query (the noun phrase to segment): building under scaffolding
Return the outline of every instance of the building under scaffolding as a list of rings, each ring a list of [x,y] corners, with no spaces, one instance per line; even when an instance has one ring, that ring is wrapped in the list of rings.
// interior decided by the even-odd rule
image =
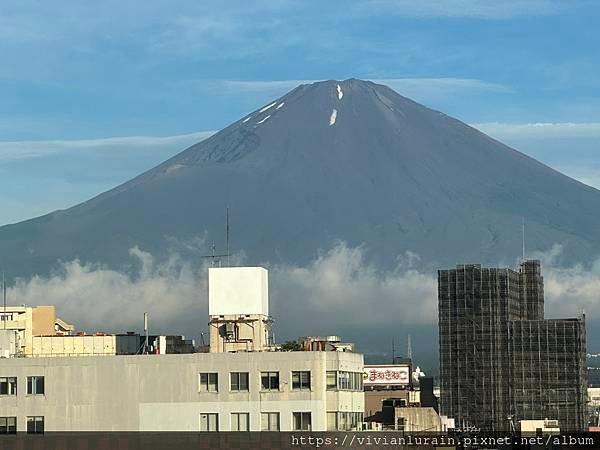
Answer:
[[[504,268],[483,268],[479,265],[460,265],[455,269],[438,271],[438,280],[441,397],[440,406],[442,414],[455,418],[457,426],[470,426],[491,431],[510,431],[518,427],[521,420],[546,419],[559,420],[561,430],[583,430],[586,425],[586,382],[585,319],[545,320],[543,281],[539,261],[524,261],[518,271]]]

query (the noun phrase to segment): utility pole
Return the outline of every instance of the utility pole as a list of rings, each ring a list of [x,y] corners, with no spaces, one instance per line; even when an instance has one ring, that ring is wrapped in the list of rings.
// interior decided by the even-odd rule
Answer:
[[[147,354],[148,352],[148,316],[147,312],[144,312],[144,330],[145,336],[144,345],[143,354]]]
[[[523,215],[522,220],[522,262],[525,262],[525,220]]]

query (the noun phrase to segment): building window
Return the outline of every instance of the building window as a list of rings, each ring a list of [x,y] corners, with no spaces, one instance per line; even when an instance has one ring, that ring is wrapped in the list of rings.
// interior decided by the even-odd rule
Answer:
[[[44,416],[27,416],[27,434],[39,434],[44,433]]]
[[[363,420],[363,413],[355,412],[349,412],[348,414],[347,412],[347,417],[346,422],[347,430],[358,430],[360,427]]]
[[[200,428],[199,426],[201,432],[219,432],[218,421],[218,413],[201,413],[200,416]]]
[[[337,431],[338,428],[337,423],[337,412],[327,412],[327,431]]]
[[[357,412],[327,412],[327,431],[333,431],[337,430],[342,431],[358,430],[363,420],[363,413]]]
[[[363,391],[363,374],[358,372],[336,371],[327,371],[327,390],[338,390]]]
[[[45,384],[43,376],[31,376],[27,378],[27,394],[36,394],[40,395],[45,393]]]
[[[199,392],[218,392],[218,373],[199,373]]]
[[[335,371],[327,371],[326,374],[326,386],[327,390],[335,390],[337,387],[336,380],[337,376],[337,372]]]
[[[17,377],[2,377],[0,380],[0,395],[17,395]]]
[[[231,431],[244,432],[249,431],[249,413],[231,413]]]
[[[293,371],[292,374],[292,389],[297,390],[310,390],[311,386],[310,371]]]
[[[270,390],[279,391],[279,372],[261,372],[261,386],[262,390]]]
[[[357,372],[359,373],[354,373],[355,381],[355,388],[354,390],[363,392],[362,391],[364,390],[364,386],[363,382],[364,378],[364,373],[363,373]]]
[[[293,431],[311,431],[311,412],[293,412]]]
[[[261,431],[280,431],[280,414],[277,412],[265,412],[261,414]]]
[[[349,429],[347,423],[348,419],[348,415],[344,412],[340,412],[339,414],[338,412],[338,424],[339,430],[346,431]]]
[[[0,434],[16,434],[16,417],[0,417]]]
[[[341,390],[349,390],[350,388],[350,373],[348,372],[347,372],[342,371],[338,372],[338,388]]]
[[[230,372],[230,379],[231,391],[249,391],[249,372]]]

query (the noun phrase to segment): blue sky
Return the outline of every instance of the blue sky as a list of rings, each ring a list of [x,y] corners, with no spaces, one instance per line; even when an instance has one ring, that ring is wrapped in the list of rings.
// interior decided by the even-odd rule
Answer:
[[[365,78],[386,83],[402,94],[462,120],[572,176],[600,189],[600,55],[597,50],[600,1],[506,0],[444,0],[301,1],[293,0],[203,2],[167,0],[81,2],[60,0],[3,2],[0,12],[0,224],[11,223],[75,204],[127,180],[302,82],[325,79]]]

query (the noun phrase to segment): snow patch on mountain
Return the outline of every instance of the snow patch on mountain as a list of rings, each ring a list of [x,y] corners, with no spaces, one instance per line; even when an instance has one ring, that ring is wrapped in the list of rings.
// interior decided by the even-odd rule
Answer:
[[[337,86],[337,92],[338,98],[340,101],[343,97],[343,95],[344,95],[340,85],[338,83]]]
[[[271,117],[271,115],[267,115],[267,116],[263,118],[263,119],[258,122],[257,121],[257,125],[261,124],[263,123]]]
[[[335,109],[333,109],[331,115],[330,114],[329,125],[331,126],[335,124],[337,117],[337,110]]]
[[[272,103],[266,106],[259,111],[259,113],[262,113],[273,107],[273,106],[277,104],[277,102],[272,102]]]

